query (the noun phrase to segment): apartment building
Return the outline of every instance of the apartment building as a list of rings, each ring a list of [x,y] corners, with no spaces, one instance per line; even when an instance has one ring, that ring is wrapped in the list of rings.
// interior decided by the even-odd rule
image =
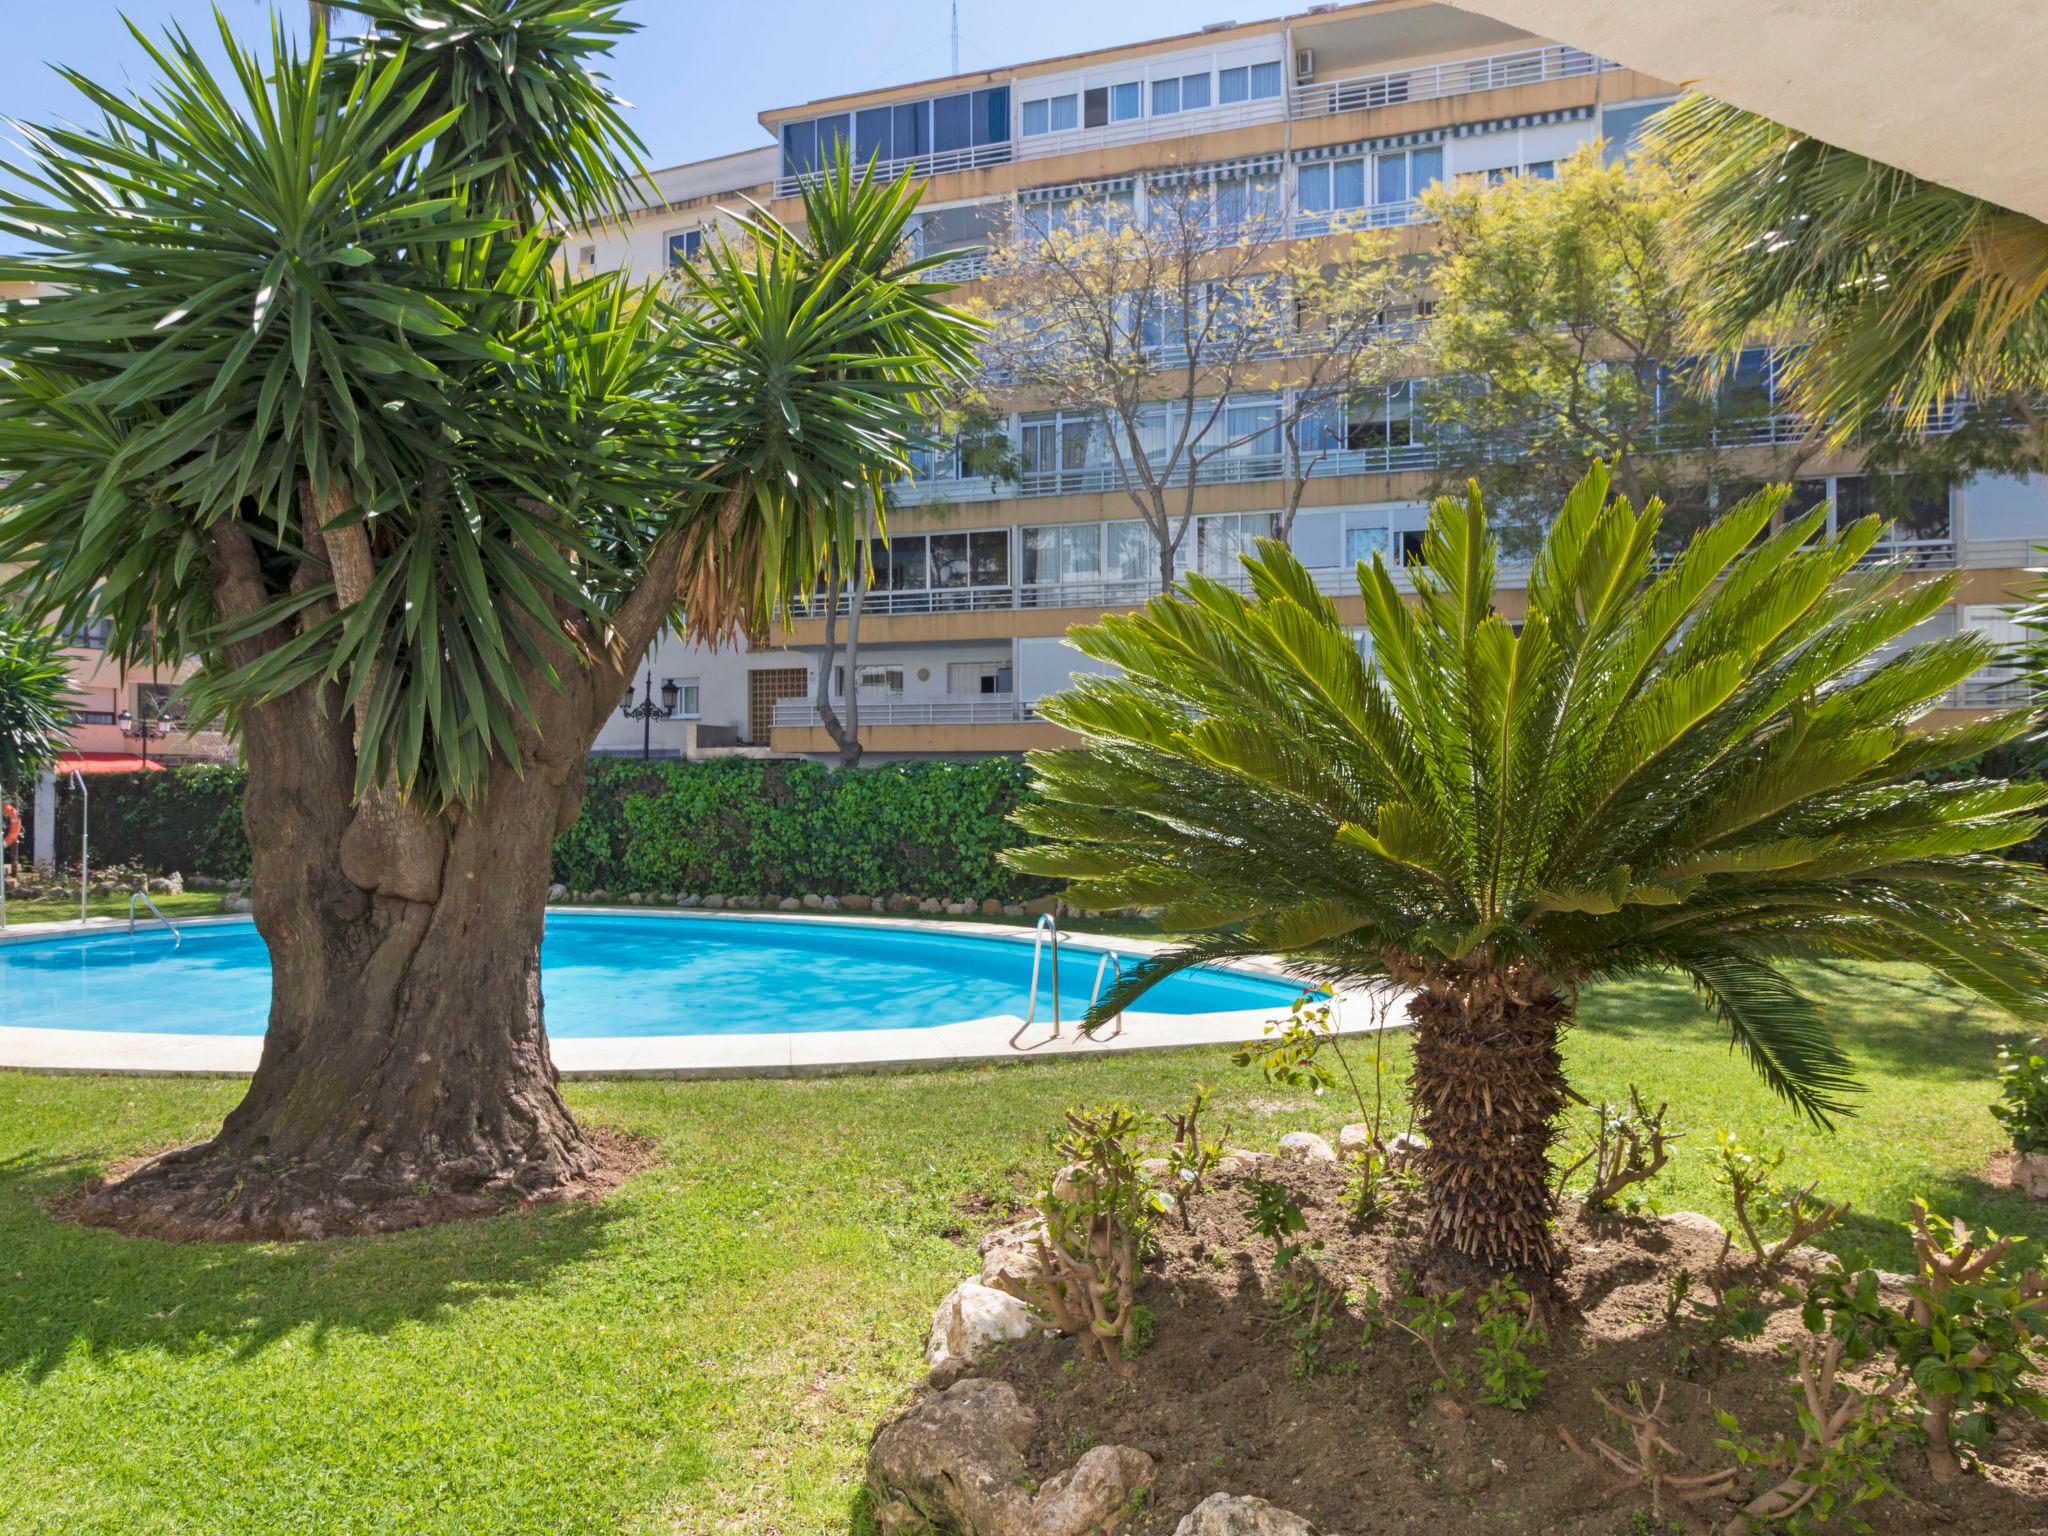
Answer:
[[[858,161],[926,178],[917,242],[923,254],[962,253],[938,271],[968,290],[983,278],[978,248],[1002,221],[1106,201],[1138,212],[1168,182],[1196,175],[1278,211],[1277,237],[1315,240],[1337,223],[1396,229],[1418,249],[1431,239],[1416,197],[1431,182],[1472,175],[1540,177],[1596,136],[1618,153],[1677,86],[1484,16],[1428,0],[1375,0],[925,82],[767,109],[759,115],[771,146],[659,174],[644,215],[581,239],[575,261],[645,271],[689,258],[743,194],[795,222],[799,184],[845,145]],[[1051,411],[1013,411],[1003,420],[1017,471],[1009,480],[974,476],[946,449],[926,454],[892,498],[889,542],[864,605],[857,661],[825,656],[821,618],[804,618],[767,651],[660,645],[642,673],[655,692],[674,685],[674,716],[650,722],[621,719],[599,739],[600,752],[833,754],[814,706],[821,674],[832,697],[859,694],[862,743],[872,756],[1009,753],[1062,738],[1034,707],[1090,663],[1063,640],[1068,627],[1143,600],[1160,585],[1151,548],[1093,423]],[[1413,429],[1414,386],[1397,385],[1349,406],[1340,447],[1316,462],[1291,541],[1349,617],[1362,622],[1354,563],[1377,549],[1396,559],[1419,540],[1434,465],[1426,435]],[[1961,568],[1959,600],[1927,626],[1930,633],[1966,626],[2008,635],[2003,609],[2023,582],[2032,546],[2048,541],[2048,483],[1982,475],[1917,508],[1887,550],[1923,570]],[[1238,553],[1271,527],[1289,469],[1280,435],[1257,430],[1271,399],[1231,400],[1231,429],[1244,448],[1204,465],[1181,566],[1234,578]],[[1836,500],[1845,518],[1871,497],[1854,450],[1807,461],[1799,501]],[[1758,453],[1803,425],[1764,410],[1753,428]],[[1985,676],[1957,692],[1958,712],[1995,702],[2003,680]],[[1511,571],[1498,604],[1512,618],[1524,600]],[[1760,353],[1752,370],[1769,396],[1770,357]]]

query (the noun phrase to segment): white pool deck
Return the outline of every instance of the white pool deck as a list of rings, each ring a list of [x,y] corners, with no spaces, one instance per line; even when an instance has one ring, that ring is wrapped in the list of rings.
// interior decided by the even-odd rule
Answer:
[[[1267,1023],[1285,1011],[1275,1008],[1206,1014],[1127,1013],[1120,1033],[1089,1041],[1076,1035],[1073,1020],[1064,1020],[1057,1039],[1048,1019],[1040,1018],[1012,1045],[1025,1021],[1017,1015],[1000,1015],[921,1028],[742,1034],[697,1034],[549,1038],[555,1065],[564,1077],[720,1078],[759,1076],[783,1077],[976,1065],[1115,1052],[1235,1044],[1259,1038]],[[245,1077],[255,1071],[263,1038],[29,1027],[0,1021],[0,1067],[48,1072]],[[708,912],[640,906],[552,908],[686,922],[711,918],[752,922],[829,924],[920,932],[943,932],[1016,944],[1020,964],[1028,965],[1034,930],[983,924],[822,913]],[[1091,981],[1099,950],[1109,949],[1128,960],[1169,946],[1157,940],[1061,931],[1061,951],[1077,946],[1070,964],[1084,966]],[[1336,1016],[1342,1033],[1370,1033],[1383,1013],[1390,1028],[1405,1021],[1405,1006],[1377,1009],[1369,996],[1339,997]],[[125,918],[10,926],[0,937],[0,944],[125,929]],[[177,920],[180,929],[252,922],[245,914]],[[1278,961],[1267,959],[1228,968],[1288,980]]]

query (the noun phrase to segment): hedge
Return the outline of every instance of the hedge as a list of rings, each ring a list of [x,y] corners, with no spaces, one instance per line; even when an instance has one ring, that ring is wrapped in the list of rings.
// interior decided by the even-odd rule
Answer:
[[[807,893],[931,896],[959,900],[1025,897],[1052,888],[999,867],[994,855],[1025,836],[1005,819],[1028,794],[1029,771],[1015,758],[962,762],[912,762],[839,772],[810,762],[598,760],[591,763],[582,815],[555,845],[554,878],[574,889],[661,893],[688,892],[775,896]],[[249,851],[239,814],[245,771],[239,766],[194,765],[149,773],[95,775],[90,782],[92,856],[95,863],[133,862],[154,869],[240,878],[249,870]],[[60,858],[76,860],[78,814],[75,794],[61,808]]]
[[[910,762],[846,771],[811,763],[726,759],[697,763],[614,760],[592,764],[583,814],[556,844],[555,878],[573,889],[787,896],[806,893],[928,896],[960,900],[1026,896],[1052,888],[999,867],[994,855],[1025,837],[1005,818],[1028,795],[1029,772],[1018,759],[991,758],[965,762]]]

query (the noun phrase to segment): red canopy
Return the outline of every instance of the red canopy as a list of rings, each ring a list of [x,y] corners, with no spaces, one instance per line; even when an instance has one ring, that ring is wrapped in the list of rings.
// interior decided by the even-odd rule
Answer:
[[[130,754],[106,752],[75,751],[59,753],[54,770],[60,774],[68,774],[74,771],[85,774],[145,771],[163,771],[165,766],[162,762]]]

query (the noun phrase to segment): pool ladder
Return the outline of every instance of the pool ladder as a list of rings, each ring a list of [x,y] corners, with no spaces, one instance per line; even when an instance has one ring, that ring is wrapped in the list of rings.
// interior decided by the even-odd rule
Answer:
[[[182,937],[176,925],[167,918],[144,889],[138,889],[131,894],[128,906],[128,931],[131,936],[135,933],[136,917],[136,904],[139,900],[148,907],[150,911],[171,933],[174,939],[174,949],[181,947]]]
[[[1011,1049],[1026,1049],[1019,1042],[1035,1021],[1043,959],[1049,947],[1051,957],[1052,1013],[1052,1040],[1061,1038],[1059,979],[1059,957],[1060,937],[1055,917],[1049,912],[1040,915],[1035,929],[1030,997],[1026,1018],[1010,1039]],[[1101,993],[1104,976],[1113,966],[1115,979],[1119,984],[1124,976],[1120,958],[1113,950],[1105,950],[1097,966],[1089,1005],[1091,1012]],[[1122,1032],[1123,1016],[1120,1011],[1114,1018],[1115,1028],[1107,1037],[1098,1036],[1092,1029],[1083,1029],[1082,1036],[1088,1039],[1114,1038]]]

